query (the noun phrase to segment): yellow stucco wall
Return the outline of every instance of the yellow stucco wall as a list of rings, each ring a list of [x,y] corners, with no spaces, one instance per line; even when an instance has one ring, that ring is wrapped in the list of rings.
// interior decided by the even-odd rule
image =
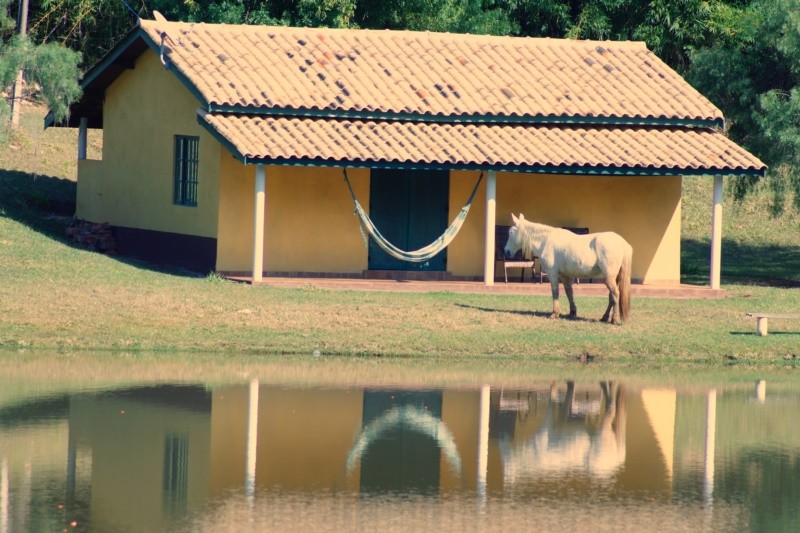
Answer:
[[[574,226],[589,227],[591,232],[614,231],[623,236],[633,247],[633,278],[644,283],[678,283],[680,278],[680,219],[681,177],[618,177],[547,175],[515,173],[497,173],[496,220],[498,225],[511,225],[511,213],[524,214],[527,219],[555,226]],[[467,221],[448,252],[448,270],[455,275],[478,275],[482,273],[482,253],[485,217],[485,185],[481,185]],[[474,173],[452,172],[451,177],[451,219],[454,209],[459,209],[474,185]]]
[[[264,269],[270,272],[330,272],[359,274],[367,267],[367,251],[362,239],[350,194],[344,181],[341,168],[291,167],[268,166],[266,170],[266,191]],[[222,155],[217,263],[218,271],[237,272],[250,272],[252,262],[255,167],[243,165],[229,156]],[[369,209],[369,172],[365,169],[348,169],[348,176],[359,201],[365,209]]]
[[[681,177],[616,177],[545,175],[514,173],[497,173],[497,224],[511,224],[511,213],[522,213],[529,219],[555,226],[586,226],[593,232],[615,231],[627,239],[634,249],[633,279],[647,283],[678,283],[680,274],[680,213]],[[265,236],[265,270],[271,272],[323,272],[360,273],[367,268],[367,252],[363,244],[349,194],[341,176],[341,170],[307,167],[268,167]],[[251,266],[254,176],[255,170],[223,155],[222,164],[217,270],[249,272]],[[486,182],[485,178],[473,202],[468,219],[448,249],[447,270],[455,276],[482,277],[484,236]],[[448,220],[453,220],[469,197],[478,176],[475,171],[453,171],[451,175]],[[369,170],[351,168],[349,175],[359,201],[369,211]]]
[[[148,49],[136,60],[135,69],[124,72],[106,91],[104,107],[103,162],[85,161],[79,167],[77,217],[96,222],[109,222],[114,225],[216,238],[217,226],[220,154],[219,144],[197,123],[196,113],[199,103],[173,74],[164,69],[155,53]],[[198,136],[200,140],[198,198],[196,207],[178,206],[173,204],[174,135]]]

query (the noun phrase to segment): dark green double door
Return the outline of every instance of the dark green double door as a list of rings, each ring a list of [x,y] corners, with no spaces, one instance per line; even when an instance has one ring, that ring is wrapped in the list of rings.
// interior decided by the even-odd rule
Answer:
[[[449,172],[443,171],[372,169],[371,173],[370,194],[370,217],[377,228],[387,240],[402,250],[413,251],[428,245],[440,236],[448,225]],[[370,270],[397,270],[442,271],[446,270],[446,249],[426,262],[416,263],[399,260],[391,256],[370,239],[368,264]]]

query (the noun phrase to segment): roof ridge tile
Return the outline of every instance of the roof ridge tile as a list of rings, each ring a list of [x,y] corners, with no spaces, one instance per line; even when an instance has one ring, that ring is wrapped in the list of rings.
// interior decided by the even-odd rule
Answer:
[[[564,121],[601,119],[624,122],[631,120],[685,123],[722,124],[722,112],[639,42],[577,40],[404,31],[252,26],[140,20],[136,39],[143,39],[158,53],[163,32],[173,39],[167,54],[171,67],[180,73],[181,80],[206,105],[267,114],[329,114],[344,116],[367,113],[399,119],[409,116],[432,119],[526,121],[534,117],[561,117]],[[110,83],[108,75],[97,83]]]

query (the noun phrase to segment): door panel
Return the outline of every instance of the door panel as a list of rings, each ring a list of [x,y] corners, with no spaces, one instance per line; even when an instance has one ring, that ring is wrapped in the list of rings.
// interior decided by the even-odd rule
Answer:
[[[448,224],[449,173],[445,171],[421,171],[373,169],[371,173],[370,198],[370,216],[374,224],[387,240],[402,250],[413,251],[428,245],[444,232]],[[392,257],[370,240],[369,249],[369,270],[407,270],[446,271],[446,249],[425,263],[413,263],[399,260]]]

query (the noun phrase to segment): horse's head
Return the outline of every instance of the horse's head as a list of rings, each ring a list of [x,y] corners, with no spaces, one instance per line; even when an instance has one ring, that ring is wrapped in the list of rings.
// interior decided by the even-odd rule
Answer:
[[[512,214],[513,226],[510,227],[508,239],[504,249],[506,258],[515,256],[522,247],[519,231],[519,226],[520,220],[524,220],[524,217],[521,213],[519,218]]]

